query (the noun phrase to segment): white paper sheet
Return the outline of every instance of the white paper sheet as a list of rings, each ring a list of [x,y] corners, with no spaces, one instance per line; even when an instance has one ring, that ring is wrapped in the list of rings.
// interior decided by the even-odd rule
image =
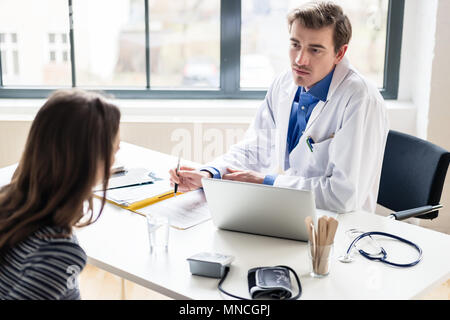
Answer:
[[[150,214],[161,214],[168,215],[171,226],[181,229],[186,229],[206,221],[210,219],[211,217],[210,213],[203,190],[196,190],[176,196],[149,206],[136,210],[138,212],[145,215]]]

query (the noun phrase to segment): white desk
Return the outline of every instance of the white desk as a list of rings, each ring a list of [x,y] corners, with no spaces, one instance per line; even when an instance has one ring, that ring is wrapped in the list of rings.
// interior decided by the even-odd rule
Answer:
[[[336,235],[334,264],[328,277],[321,279],[314,279],[309,276],[309,263],[306,243],[220,230],[213,225],[211,220],[187,230],[170,229],[169,248],[167,253],[153,255],[149,253],[148,240],[145,218],[129,211],[107,204],[100,219],[92,225],[77,231],[79,242],[86,252],[90,263],[105,270],[175,299],[230,299],[217,291],[218,280],[191,275],[186,258],[201,251],[217,252],[236,256],[224,285],[225,290],[238,295],[248,296],[247,281],[247,270],[253,267],[260,266],[289,265],[299,274],[303,290],[302,299],[416,299],[443,282],[450,276],[450,236],[445,234],[397,221],[392,221],[377,215],[361,212],[355,212],[337,216],[339,227]],[[356,228],[367,231],[382,231],[396,234],[417,243],[423,250],[423,260],[413,268],[403,269],[393,268],[383,264],[369,261],[358,255],[352,264],[342,264],[335,258],[346,250],[350,240],[346,237],[345,231],[351,228]],[[144,166],[165,172],[176,164],[176,158],[122,142],[117,158],[125,165]],[[382,243],[393,257],[412,259],[416,256],[414,251],[388,240]],[[0,185],[8,182],[15,166],[0,169]]]

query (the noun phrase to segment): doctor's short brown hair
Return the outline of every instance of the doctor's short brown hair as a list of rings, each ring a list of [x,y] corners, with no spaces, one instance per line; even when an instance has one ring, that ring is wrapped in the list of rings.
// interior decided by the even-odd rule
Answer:
[[[290,31],[294,21],[298,21],[303,26],[310,29],[319,29],[330,26],[334,26],[333,39],[336,54],[342,46],[349,43],[352,35],[352,29],[350,21],[340,6],[332,2],[321,2],[309,2],[302,5],[301,6],[290,11],[287,17],[289,30]]]

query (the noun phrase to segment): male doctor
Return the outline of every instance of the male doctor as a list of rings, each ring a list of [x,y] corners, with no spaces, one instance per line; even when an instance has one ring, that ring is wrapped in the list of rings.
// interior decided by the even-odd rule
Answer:
[[[317,208],[345,212],[361,209],[371,212],[375,212],[382,163],[388,130],[388,122],[383,99],[375,85],[369,82],[352,67],[345,56],[351,36],[351,23],[340,7],[330,2],[312,2],[304,5],[290,12],[288,18],[290,37],[289,53],[291,69],[277,77],[270,86],[266,96],[245,136],[244,140],[232,146],[227,153],[202,168],[181,167],[177,175],[174,169],[170,169],[171,183],[179,183],[179,191],[184,192],[201,188],[203,177],[210,177],[314,191]]]

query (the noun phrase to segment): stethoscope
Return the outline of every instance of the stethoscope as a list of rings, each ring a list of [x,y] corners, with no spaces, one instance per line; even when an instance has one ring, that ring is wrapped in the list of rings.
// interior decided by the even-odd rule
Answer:
[[[357,233],[362,233],[354,239],[351,243],[345,255],[338,258],[340,262],[348,263],[353,261],[350,255],[351,251],[356,245],[360,240],[366,237],[370,237],[373,241],[378,246],[380,251],[374,254],[367,252],[361,249],[358,249],[359,253],[364,257],[370,260],[374,261],[378,261],[392,266],[397,267],[405,268],[414,266],[420,262],[422,258],[422,250],[419,246],[414,243],[410,241],[395,235],[383,232],[374,231],[368,232],[363,233],[354,229],[351,229],[347,231],[354,234]],[[418,252],[419,256],[416,261],[410,263],[402,264],[392,262],[386,259],[387,258],[387,254],[386,250],[377,243],[372,237],[373,235],[377,235],[395,239],[415,248]]]

